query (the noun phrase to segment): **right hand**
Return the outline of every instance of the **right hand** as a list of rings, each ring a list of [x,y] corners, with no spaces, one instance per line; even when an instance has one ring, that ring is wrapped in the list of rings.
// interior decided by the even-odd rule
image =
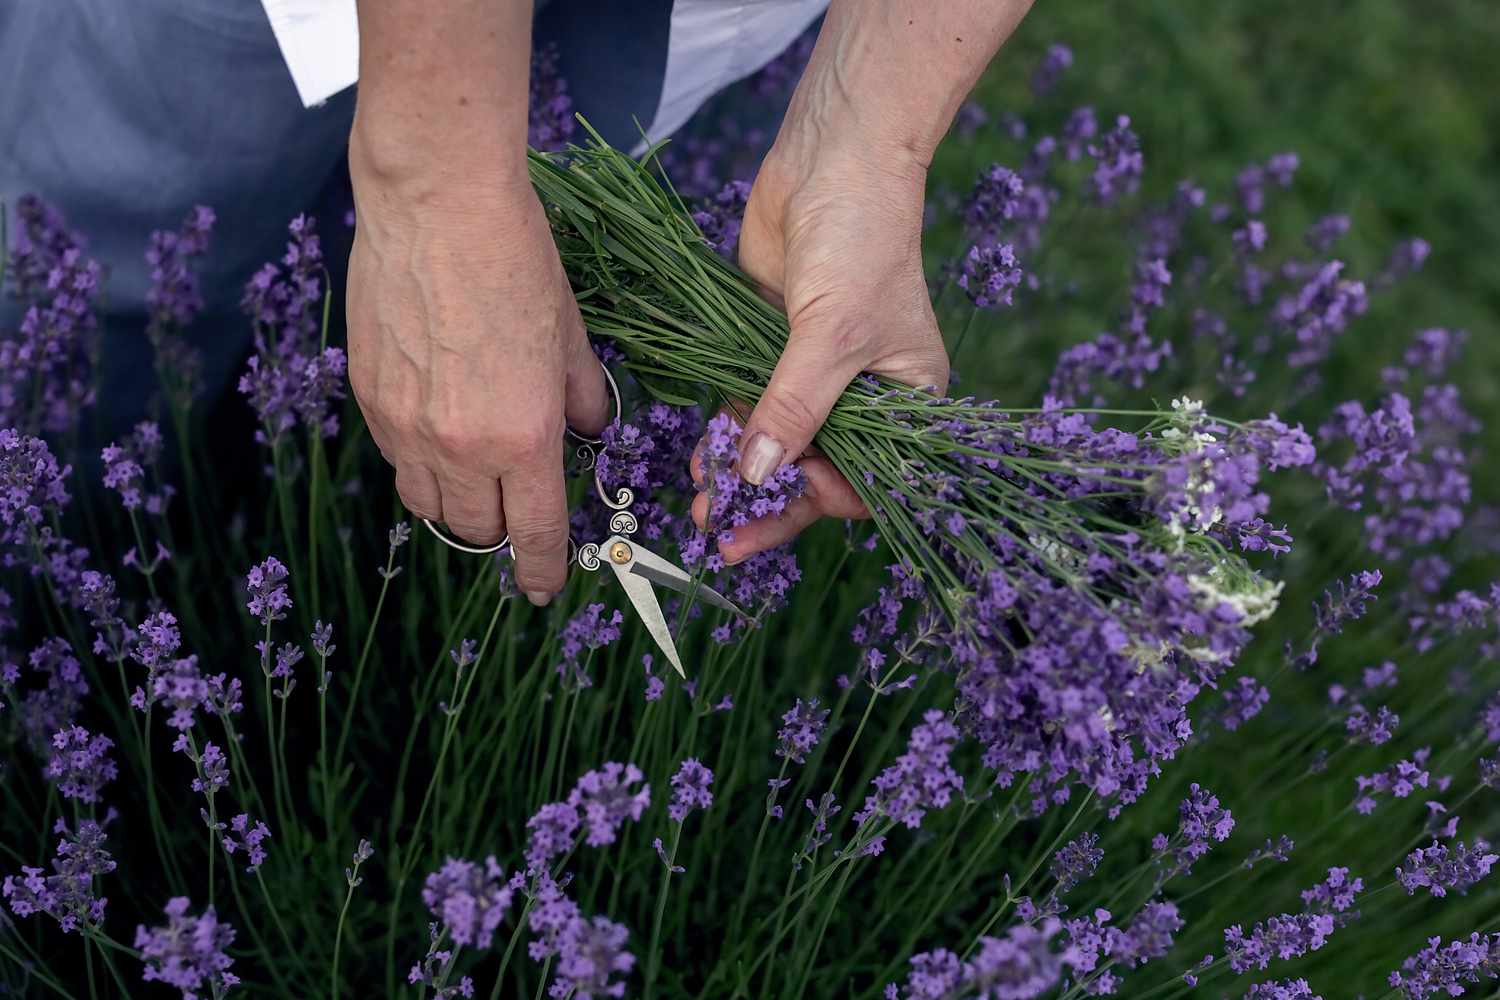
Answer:
[[[563,470],[563,426],[596,436],[608,418],[608,395],[542,209],[522,170],[518,181],[414,183],[370,169],[350,148],[357,218],[348,282],[349,375],[357,401],[383,457],[395,468],[397,491],[412,514],[445,524],[468,542],[485,545],[510,537],[518,586],[534,604],[546,604],[565,583],[569,541]]]

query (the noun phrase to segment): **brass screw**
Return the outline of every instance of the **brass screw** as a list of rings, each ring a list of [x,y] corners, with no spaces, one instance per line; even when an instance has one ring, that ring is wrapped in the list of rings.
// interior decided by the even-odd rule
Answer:
[[[625,541],[617,541],[609,548],[609,556],[612,562],[618,565],[622,565],[630,561],[633,555],[631,548]]]

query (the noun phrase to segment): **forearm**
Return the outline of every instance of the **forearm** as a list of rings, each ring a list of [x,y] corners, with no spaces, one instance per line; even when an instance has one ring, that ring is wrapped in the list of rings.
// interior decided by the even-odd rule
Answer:
[[[1029,9],[1033,0],[833,0],[812,57],[788,113],[788,126],[815,134],[818,142],[858,141],[874,152],[884,149],[910,154],[924,169],[965,97],[996,52]]]
[[[360,35],[360,78],[356,115],[350,142],[351,167],[357,177],[400,183],[407,197],[419,199],[448,187],[473,192],[476,188],[524,186],[532,1],[528,0],[360,0],[358,8]]]

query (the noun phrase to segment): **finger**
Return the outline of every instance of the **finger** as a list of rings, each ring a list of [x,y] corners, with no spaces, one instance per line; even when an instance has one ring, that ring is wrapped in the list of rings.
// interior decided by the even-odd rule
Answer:
[[[820,455],[803,457],[798,463],[807,478],[807,496],[813,500],[822,516],[846,519],[866,519],[871,516],[855,489],[837,470],[829,459]]]
[[[444,469],[435,474],[441,495],[441,518],[454,534],[475,545],[493,545],[505,535],[505,522],[503,517],[500,485],[496,480],[473,474]]]
[[[407,463],[397,466],[395,480],[396,489],[405,508],[416,516],[432,521],[441,521],[445,518],[441,491],[437,479],[430,469],[413,463]]]
[[[565,383],[565,413],[567,424],[577,432],[592,437],[600,435],[614,415],[613,405],[600,362],[589,344],[583,324],[575,305],[570,303],[567,310],[571,315],[574,329],[570,335],[570,354]]]
[[[816,501],[807,496],[792,501],[781,515],[759,519],[733,529],[728,539],[721,538],[718,547],[727,564],[733,565],[759,553],[787,543],[822,516]]]
[[[704,442],[701,438],[696,445],[690,458],[689,467],[690,474],[695,487],[702,491],[704,484],[703,455]]]
[[[546,605],[564,586],[568,559],[568,520],[562,462],[553,442],[553,449],[536,449],[524,456],[521,464],[504,471],[504,512],[515,562],[517,584],[530,601],[539,606]]]
[[[749,418],[740,442],[740,473],[745,480],[758,486],[781,465],[803,453],[850,381],[861,370],[863,360],[836,348],[841,339],[838,328],[815,319],[795,327],[762,397]]]
[[[693,521],[699,532],[707,532],[707,519],[710,503],[710,498],[706,492],[699,492],[692,501],[690,513]]]

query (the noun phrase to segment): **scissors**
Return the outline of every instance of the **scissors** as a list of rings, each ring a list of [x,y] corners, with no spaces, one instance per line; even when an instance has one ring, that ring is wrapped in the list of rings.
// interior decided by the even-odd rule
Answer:
[[[645,548],[631,537],[638,528],[638,520],[630,510],[635,498],[633,490],[622,486],[611,493],[600,480],[598,459],[605,446],[602,438],[590,438],[566,427],[566,435],[577,442],[576,455],[583,471],[592,471],[595,491],[612,513],[609,520],[610,535],[602,541],[579,545],[569,537],[569,564],[575,561],[585,570],[596,571],[607,564],[623,588],[640,620],[680,676],[687,676],[653,587],[660,585],[744,617],[751,617],[719,592],[697,580],[684,569]],[[432,521],[424,518],[423,522],[436,538],[458,551],[489,555],[509,545],[509,534],[491,546],[471,546],[456,539]],[[621,419],[621,398],[618,386],[608,367],[600,364],[613,399],[616,422]]]

